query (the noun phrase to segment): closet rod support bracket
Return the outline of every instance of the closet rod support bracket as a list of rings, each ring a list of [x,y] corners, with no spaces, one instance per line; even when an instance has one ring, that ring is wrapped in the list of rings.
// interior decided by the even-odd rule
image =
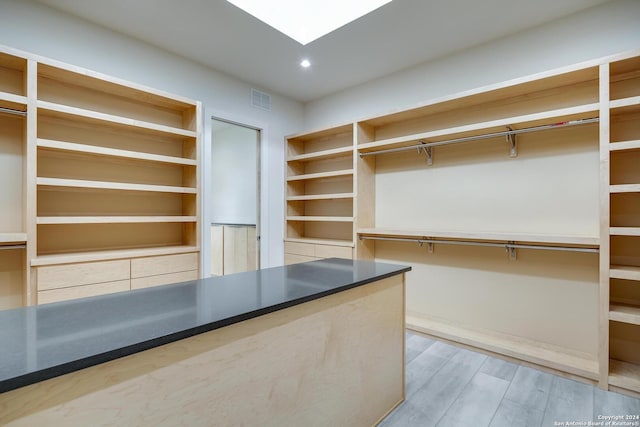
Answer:
[[[433,162],[433,148],[428,146],[419,146],[418,149],[418,153],[423,152],[424,152],[427,157],[427,164],[428,166],[432,166]],[[420,141],[421,144],[428,144],[424,141]]]
[[[510,157],[513,158],[517,157],[517,143],[516,134],[514,133],[507,133],[505,136],[510,149],[509,154]],[[508,126],[507,128],[508,132],[513,132],[512,128]]]
[[[515,241],[510,241],[505,245],[505,249],[508,254],[509,258],[509,260],[513,261],[517,260],[517,252],[516,247],[515,247],[511,245],[515,245]]]

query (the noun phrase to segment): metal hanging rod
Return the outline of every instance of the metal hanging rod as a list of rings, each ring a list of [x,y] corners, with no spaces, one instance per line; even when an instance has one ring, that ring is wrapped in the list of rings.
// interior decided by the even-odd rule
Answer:
[[[423,141],[421,144],[403,147],[387,149],[376,151],[360,153],[360,157],[412,150],[419,149],[417,150],[429,149],[432,147],[472,141],[500,137],[510,137],[515,135],[539,131],[586,124],[599,122],[599,118],[595,118],[581,119],[531,127],[527,128],[513,130],[509,128],[505,131],[465,137],[456,138],[447,140],[428,143]]]
[[[0,245],[0,250],[8,250],[21,249],[25,249],[27,245],[23,244],[18,244],[20,245]]]
[[[0,113],[4,113],[13,115],[26,116],[28,112],[24,111],[18,110],[2,107],[0,107]]]
[[[532,245],[522,244],[517,244],[512,242],[502,243],[495,243],[459,240],[451,240],[423,239],[368,236],[359,236],[359,239],[364,240],[404,241],[409,242],[414,242],[420,245],[424,243],[433,244],[463,245],[470,246],[497,247],[503,248],[507,250],[512,249],[531,249],[546,250],[567,251],[593,253],[598,253],[600,249],[594,248],[588,248],[561,246]]]

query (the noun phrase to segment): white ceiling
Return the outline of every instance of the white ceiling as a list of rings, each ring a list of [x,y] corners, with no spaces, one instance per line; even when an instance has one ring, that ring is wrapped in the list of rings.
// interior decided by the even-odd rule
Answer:
[[[376,78],[565,16],[611,0],[395,0],[379,9],[305,46],[299,44],[224,0],[38,0],[39,2],[149,43],[241,79],[264,91],[281,94],[302,102],[307,102]],[[298,64],[305,57],[313,63],[310,69],[302,69]]]

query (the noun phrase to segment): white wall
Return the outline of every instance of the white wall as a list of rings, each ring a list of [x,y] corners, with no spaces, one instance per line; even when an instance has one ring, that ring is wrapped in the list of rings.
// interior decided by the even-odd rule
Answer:
[[[405,109],[435,98],[548,70],[640,47],[640,0],[617,0],[529,30],[396,73],[363,84],[306,104],[305,109],[305,129],[315,129]]]
[[[251,85],[196,63],[172,54],[142,42],[57,11],[30,0],[0,0],[0,44],[40,55],[202,101],[205,113],[203,134],[204,150],[203,205],[205,209],[205,219],[209,217],[207,196],[211,180],[209,163],[211,136],[211,115],[249,125],[262,129],[262,207],[263,243],[261,265],[266,267],[283,263],[283,178],[284,174],[283,145],[284,136],[299,130],[303,119],[303,109],[300,103],[276,95],[272,95],[272,112],[264,111],[250,106],[250,93]],[[209,249],[209,227],[202,227],[207,233],[202,241],[206,256]]]

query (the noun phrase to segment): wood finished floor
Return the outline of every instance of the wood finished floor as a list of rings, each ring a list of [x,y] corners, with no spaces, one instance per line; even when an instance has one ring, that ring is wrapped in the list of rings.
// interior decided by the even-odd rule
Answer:
[[[604,391],[596,387],[567,379],[534,369],[457,347],[408,332],[406,344],[406,400],[379,425],[385,427],[415,426],[420,427],[436,426],[441,427],[555,427],[568,422],[585,422],[577,425],[588,425],[602,420],[597,416],[626,415],[640,415],[640,400],[616,393]]]

